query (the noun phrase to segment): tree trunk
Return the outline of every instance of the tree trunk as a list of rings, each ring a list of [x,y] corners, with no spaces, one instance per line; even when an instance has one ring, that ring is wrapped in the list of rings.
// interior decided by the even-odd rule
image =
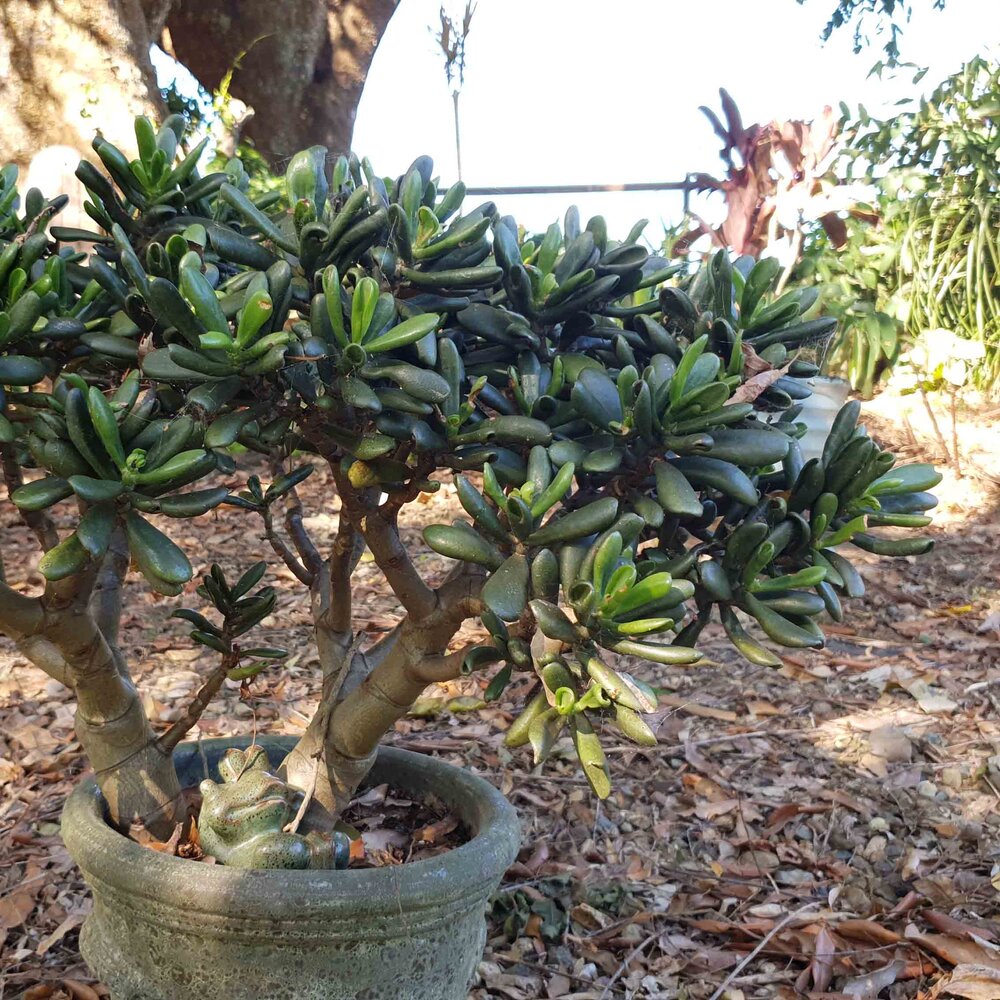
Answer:
[[[51,146],[63,146],[87,155],[96,130],[127,151],[134,150],[133,116],[159,107],[159,93],[148,53],[150,43],[160,32],[170,0],[2,0],[0,8],[0,162],[15,162],[23,171],[37,152]]]
[[[320,142],[336,153],[349,150],[358,102],[374,52],[399,0],[219,0],[1,0],[0,11],[0,163],[15,162],[24,172],[36,153],[50,147],[62,147],[62,161],[72,154],[91,155],[90,142],[97,130],[129,154],[135,152],[132,120],[136,114],[164,111],[148,51],[168,24],[175,53],[207,89],[215,89],[239,60],[230,91],[255,109],[246,133],[269,162],[278,164],[300,149]]]
[[[276,168],[296,151],[314,144],[324,144],[334,155],[349,151],[357,107],[372,58],[398,0],[285,0],[279,5],[270,0],[223,0],[210,4],[202,0],[174,0],[167,23],[176,56],[207,88],[216,89],[226,73],[235,67],[230,92],[255,110],[243,134],[252,139],[259,152]]]

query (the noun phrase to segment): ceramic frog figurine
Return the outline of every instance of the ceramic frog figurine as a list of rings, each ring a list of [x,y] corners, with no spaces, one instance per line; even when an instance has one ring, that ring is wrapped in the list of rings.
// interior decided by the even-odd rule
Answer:
[[[235,748],[228,749],[218,767],[222,784],[205,778],[199,786],[203,799],[198,825],[202,850],[227,866],[249,869],[325,869],[346,867],[349,856],[349,842],[345,835],[335,831],[331,837],[315,832],[304,834],[285,832],[283,828],[294,818],[303,794],[270,771],[264,747],[252,746],[245,751]]]

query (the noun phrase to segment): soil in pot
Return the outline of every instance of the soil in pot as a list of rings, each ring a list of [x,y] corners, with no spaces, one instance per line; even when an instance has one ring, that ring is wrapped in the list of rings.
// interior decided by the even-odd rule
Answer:
[[[338,827],[352,838],[349,868],[373,868],[410,863],[430,858],[460,846],[469,840],[469,832],[459,819],[437,798],[417,799],[403,789],[383,783],[363,790],[343,815]],[[141,824],[132,824],[128,836],[142,847],[189,860],[216,863],[216,859],[204,853],[200,845],[196,821],[201,805],[201,795],[196,787],[184,788],[186,820],[178,825],[167,841],[159,840]]]

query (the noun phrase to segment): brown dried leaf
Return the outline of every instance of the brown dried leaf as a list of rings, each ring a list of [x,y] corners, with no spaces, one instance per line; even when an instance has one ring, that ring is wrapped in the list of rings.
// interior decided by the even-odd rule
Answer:
[[[943,994],[961,997],[967,1000],[996,1000],[1000,995],[1000,971],[993,968],[974,964],[960,964],[954,969],[950,980],[942,985]]]
[[[736,388],[735,393],[725,402],[726,406],[744,402],[752,402],[778,380],[788,373],[790,364],[778,369],[770,368],[753,375]]]
[[[837,950],[835,941],[826,924],[821,924],[815,940],[814,953],[810,968],[815,990],[825,992],[829,987],[833,974],[833,958]]]
[[[927,951],[953,965],[972,964],[1000,971],[1000,955],[973,941],[968,941],[947,935],[907,934],[907,939],[919,945]]]
[[[35,898],[31,888],[26,886],[15,889],[10,895],[0,899],[0,929],[5,930],[23,924],[31,914],[35,906]]]
[[[859,1000],[873,1000],[880,995],[881,991],[896,982],[906,968],[906,963],[898,959],[881,968],[872,971],[864,975],[848,979],[842,987],[842,992]]]
[[[437,843],[458,827],[458,820],[451,815],[441,820],[423,827],[413,833],[413,839],[415,843],[433,844]]]
[[[741,344],[744,361],[744,370],[748,377],[754,376],[763,372],[773,370],[774,366],[760,356],[750,344],[744,341]]]

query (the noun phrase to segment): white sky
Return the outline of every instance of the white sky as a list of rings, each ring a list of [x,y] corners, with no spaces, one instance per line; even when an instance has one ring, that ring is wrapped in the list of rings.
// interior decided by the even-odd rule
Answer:
[[[473,186],[681,180],[687,172],[720,173],[719,142],[697,107],[706,104],[719,112],[718,88],[723,85],[738,103],[745,123],[790,118],[812,119],[826,104],[865,104],[874,114],[890,114],[892,102],[913,93],[908,70],[892,81],[866,78],[871,65],[882,56],[882,38],[855,56],[852,27],[842,29],[825,45],[818,39],[835,0],[696,0],[479,0],[469,37],[461,110],[464,181]],[[359,107],[353,146],[385,176],[401,173],[417,154],[431,154],[444,182],[456,174],[451,92],[434,37],[441,0],[401,0],[377,51]],[[931,0],[913,0],[915,12],[900,41],[902,58],[931,69],[919,86],[925,92],[975,54],[996,56],[1000,45],[999,0],[949,0],[944,11],[933,10]],[[661,220],[678,221],[682,207],[680,192],[501,197],[497,203],[530,229],[542,229],[575,200],[584,220],[598,212],[607,216],[612,236],[622,238],[636,218],[650,218],[646,238],[658,243]],[[163,82],[173,76],[165,57],[153,50]],[[452,17],[461,18],[465,0],[445,0]]]
[[[823,46],[818,37],[836,0],[704,0],[479,0],[468,41],[466,77],[460,100],[464,181],[473,186],[680,180],[688,172],[720,173],[719,142],[698,105],[719,109],[718,88],[723,85],[736,100],[745,123],[790,118],[812,119],[825,104],[864,102],[871,112],[908,93],[912,71],[894,86],[865,76],[883,51],[880,38],[854,56],[852,27],[842,29]],[[376,53],[358,113],[353,145],[387,175],[401,172],[417,152],[432,155],[443,179],[455,177],[452,101],[431,26],[437,27],[440,0],[402,0]],[[931,0],[914,0],[915,13],[900,42],[902,58],[932,68],[919,86],[929,89],[990,43],[995,55],[1000,44],[1000,3],[995,0],[949,0],[945,11],[931,10]],[[502,197],[497,204],[530,228],[543,228],[575,200],[585,221],[595,211],[607,216],[612,235],[622,238],[636,218],[650,218],[646,236],[658,241],[661,219],[679,220],[682,204],[680,192]],[[445,0],[448,11],[458,20],[464,10],[464,0]]]

